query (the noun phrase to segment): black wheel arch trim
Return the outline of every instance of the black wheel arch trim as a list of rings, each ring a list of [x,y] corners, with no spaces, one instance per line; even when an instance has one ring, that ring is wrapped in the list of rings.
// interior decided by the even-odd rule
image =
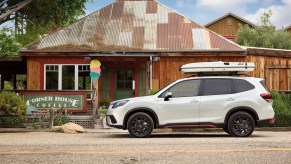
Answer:
[[[236,107],[227,112],[224,122],[226,125],[227,123],[227,122],[230,116],[234,113],[239,111],[243,111],[247,112],[253,116],[256,123],[257,123],[257,122],[259,119],[259,117],[256,111],[253,109],[249,107],[243,106],[239,106],[241,107]]]
[[[123,122],[124,129],[125,128],[127,128],[127,121],[132,114],[139,112],[150,113],[151,118],[153,115],[154,127],[154,128],[159,127],[159,120],[157,115],[155,111],[149,108],[144,107],[140,107],[138,108],[134,108],[128,111],[125,116]]]

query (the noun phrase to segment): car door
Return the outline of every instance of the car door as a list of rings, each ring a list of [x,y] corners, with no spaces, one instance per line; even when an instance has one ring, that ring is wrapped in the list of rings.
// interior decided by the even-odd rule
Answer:
[[[200,111],[200,122],[201,124],[206,123],[223,123],[226,115],[228,111],[238,106],[238,104],[237,95],[235,94],[234,87],[232,81],[232,79],[220,78],[222,79],[209,78],[211,79],[205,79],[203,80],[203,84],[201,96]]]
[[[187,80],[179,82],[172,86],[159,96],[157,104],[158,104],[158,113],[159,121],[160,125],[172,124],[191,123],[199,123],[199,107],[200,101],[199,90],[201,82],[201,80],[195,80],[191,79],[193,80]],[[172,92],[172,97],[167,100],[165,100],[165,96],[167,92]]]

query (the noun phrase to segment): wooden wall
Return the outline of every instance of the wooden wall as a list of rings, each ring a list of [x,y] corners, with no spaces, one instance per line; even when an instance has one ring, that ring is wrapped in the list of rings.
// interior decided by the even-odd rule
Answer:
[[[27,60],[27,89],[30,90],[38,90],[42,89],[40,87],[40,79],[41,81],[40,72],[40,61],[36,58],[31,58]]]
[[[161,88],[178,79],[186,77],[190,75],[181,74],[179,70],[181,65],[182,65],[195,62],[201,62],[218,61],[233,62],[235,61],[240,62],[244,62],[246,61],[246,57],[242,54],[237,56],[238,55],[233,55],[227,54],[223,55],[214,53],[210,53],[208,54],[203,54],[192,56],[187,55],[183,56],[183,54],[169,54],[166,56],[162,56],[160,57],[160,61],[156,62],[153,62],[153,89],[157,89]]]
[[[82,57],[57,57],[28,57],[27,62],[27,89],[30,90],[43,90],[44,70],[44,64],[89,64],[89,62],[88,61],[84,61],[84,58]]]
[[[276,56],[278,57],[270,56],[248,56],[248,61],[250,62],[254,62],[256,67],[254,72],[249,75],[251,76],[263,78],[265,79],[265,84],[268,89],[273,90],[291,90],[291,58]]]
[[[240,26],[238,25],[245,25],[246,23],[232,16],[228,16],[206,27],[207,28],[223,36],[236,36],[238,30]]]
[[[256,66],[255,71],[249,75],[251,76],[264,78],[266,82],[266,88],[274,90],[291,90],[291,51],[285,51],[276,50],[272,51],[268,50],[249,50],[246,52],[205,52],[197,53],[199,52],[177,53],[156,53],[156,55],[160,57],[160,61],[153,62],[153,89],[159,89],[178,79],[189,76],[180,73],[179,69],[181,65],[189,63],[198,62],[220,61],[231,62],[254,62]],[[28,90],[43,90],[43,69],[44,64],[89,64],[89,61],[84,61],[83,57],[61,57],[57,58],[43,57],[28,57],[27,62],[27,86]],[[146,74],[146,88],[149,89],[149,64],[147,61],[145,76]],[[112,59],[108,57],[102,58],[103,62],[108,62]],[[128,61],[129,62],[138,62],[133,60]],[[138,61],[144,64],[146,61]],[[99,85],[101,85],[100,81]]]

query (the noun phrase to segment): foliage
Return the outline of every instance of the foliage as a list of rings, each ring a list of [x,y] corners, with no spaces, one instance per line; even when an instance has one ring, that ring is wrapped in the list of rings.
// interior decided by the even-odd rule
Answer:
[[[21,47],[22,46],[18,43],[13,35],[9,35],[7,29],[6,30],[5,28],[0,30],[0,57],[17,56],[19,51]]]
[[[260,47],[268,48],[287,49],[291,49],[291,33],[289,33],[283,30],[276,30],[275,28],[270,21],[270,18],[272,14],[271,10],[267,12],[263,13],[261,17],[260,18],[260,22],[259,22],[261,25],[254,27],[249,27],[248,25],[242,26],[240,27],[238,32],[237,35],[237,43],[241,45],[247,46]]]
[[[0,127],[8,128],[11,127],[24,127],[24,123],[25,124],[27,120],[26,117],[23,116],[19,117],[13,117],[9,116],[7,117],[0,117]]]
[[[151,89],[150,91],[149,89],[149,95],[153,95],[157,93],[159,91],[155,89]]]
[[[68,25],[75,21],[78,17],[85,14],[84,9],[85,11],[85,3],[93,0],[34,0],[22,8],[18,10],[13,14],[10,15],[4,19],[0,21],[0,24],[10,21],[13,21],[16,34],[18,35],[17,37],[23,46],[25,46],[30,43],[34,41],[42,35],[48,32],[52,32],[56,30],[61,27]],[[12,7],[24,1],[22,0],[10,0],[1,4],[1,9],[0,14],[4,13]]]
[[[275,116],[276,120],[274,125],[271,125],[277,127],[282,127],[291,126],[291,95],[281,94],[279,92],[275,91],[271,91],[271,93],[273,97],[274,101],[273,102],[273,107],[275,112]]]
[[[26,120],[25,116],[27,107],[23,100],[18,96],[14,93],[10,92],[0,92],[0,126],[6,127],[17,126],[23,126],[23,125],[26,121]]]
[[[25,103],[21,98],[21,97],[16,95],[15,93],[11,92],[5,92],[5,91],[0,93],[0,117],[20,117],[25,116],[27,108],[26,104]]]
[[[69,118],[68,117],[69,115],[67,111],[62,109],[61,110],[57,110],[54,114],[54,126],[60,126],[69,122]]]
[[[105,116],[107,112],[107,110],[106,106],[101,106],[98,110],[98,115],[101,117],[105,117]]]
[[[19,34],[15,36],[16,40],[23,46],[25,46],[30,44],[39,39],[42,35],[43,34],[47,33],[48,31],[48,30],[42,27],[34,26],[30,26],[32,27],[27,27],[26,30],[27,32],[23,34]]]
[[[4,82],[4,90],[13,90],[13,87],[11,82],[5,81]]]
[[[102,98],[100,102],[100,106],[102,107],[103,105],[106,109],[106,107],[110,107],[109,106],[111,102],[111,101],[110,97],[104,97],[106,98]]]

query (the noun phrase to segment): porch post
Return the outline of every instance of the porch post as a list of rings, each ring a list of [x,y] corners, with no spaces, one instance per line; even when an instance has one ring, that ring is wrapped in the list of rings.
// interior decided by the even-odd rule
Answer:
[[[1,85],[0,90],[4,89],[4,75],[2,73],[0,77],[1,77]]]
[[[152,69],[152,65],[153,59],[151,55],[150,58],[150,89],[152,89],[152,76],[153,74]]]
[[[17,84],[16,74],[13,74],[13,89],[16,90],[17,89],[17,85],[16,82]]]

